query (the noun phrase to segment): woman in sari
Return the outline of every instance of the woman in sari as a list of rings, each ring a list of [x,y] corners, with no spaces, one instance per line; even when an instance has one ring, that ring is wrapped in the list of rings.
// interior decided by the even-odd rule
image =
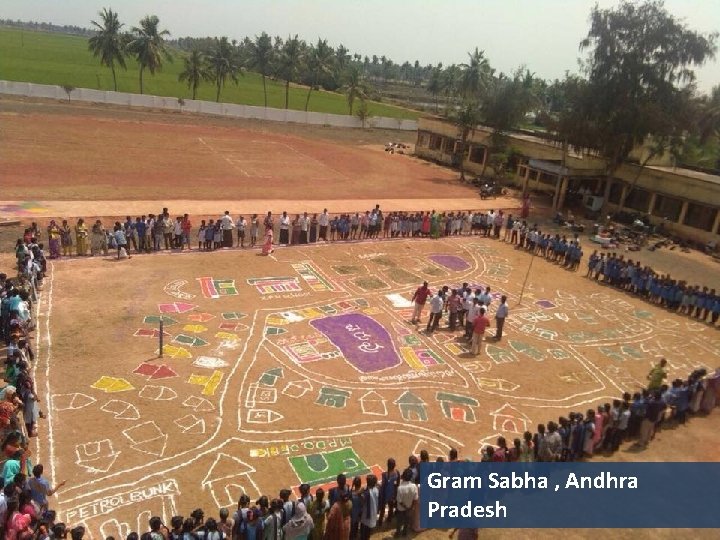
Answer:
[[[350,494],[346,491],[342,491],[339,498],[334,504],[330,510],[327,520],[324,536],[324,540],[349,540],[350,536],[351,524],[352,502],[350,500]]]
[[[51,220],[47,230],[48,232],[50,258],[55,259],[60,258],[60,249],[61,231],[57,224],[55,220]]]
[[[265,240],[262,249],[262,255],[270,255],[273,251],[273,228],[267,228],[265,232]]]
[[[430,228],[430,232],[432,237],[436,239],[439,238],[440,231],[439,228],[439,217],[437,213],[433,210],[431,215]]]
[[[108,255],[108,244],[105,230],[100,220],[97,220],[93,226],[92,225],[90,240],[90,246],[91,256],[97,255],[102,251],[104,255]]]
[[[67,220],[63,220],[62,225],[60,228],[60,238],[63,256],[71,256],[71,249],[73,244],[71,230],[68,224]]]
[[[309,243],[316,243],[317,241],[318,233],[317,235],[318,229],[318,218],[317,214],[314,214],[310,222],[309,237]]]
[[[311,535],[312,540],[323,540],[325,531],[326,518],[329,508],[328,501],[324,498],[325,494],[323,488],[318,488],[315,495],[315,499],[311,504],[309,510],[310,515],[314,523],[314,527]]]
[[[427,212],[423,215],[422,219],[421,232],[423,237],[425,237],[429,236],[430,232],[430,217],[428,212]]]
[[[301,231],[300,218],[299,214],[297,214],[291,225],[292,229],[291,240],[291,245],[296,245],[300,243],[300,235]]]

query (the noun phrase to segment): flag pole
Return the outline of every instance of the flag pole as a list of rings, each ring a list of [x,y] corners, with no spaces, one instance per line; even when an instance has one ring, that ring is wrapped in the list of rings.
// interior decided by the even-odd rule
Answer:
[[[163,356],[163,349],[164,343],[163,345],[164,337],[164,318],[161,314],[159,324],[159,357],[162,358]]]

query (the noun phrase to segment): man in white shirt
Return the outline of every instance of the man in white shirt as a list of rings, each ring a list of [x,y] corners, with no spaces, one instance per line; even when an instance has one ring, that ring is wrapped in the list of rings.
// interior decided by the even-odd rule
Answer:
[[[430,315],[426,329],[426,333],[431,333],[439,327],[440,319],[441,319],[444,305],[444,299],[440,291],[430,299]]]
[[[410,518],[410,512],[412,507],[418,500],[418,490],[416,484],[412,481],[413,475],[413,469],[407,468],[402,472],[401,481],[397,489],[396,500],[396,530],[394,537],[407,536]]]
[[[235,226],[231,217],[229,211],[225,211],[225,212],[221,219],[221,227],[223,236],[222,247],[226,247],[230,248],[233,244],[232,237],[232,231]]]
[[[280,223],[279,227],[280,231],[279,239],[279,243],[285,245],[289,245],[289,237],[290,219],[285,210],[280,219]]]
[[[320,216],[318,221],[320,229],[319,234],[319,238],[327,242],[327,231],[329,223],[329,219],[328,210],[324,209],[323,213]]]
[[[497,327],[495,338],[498,341],[500,341],[502,337],[502,333],[505,320],[509,312],[507,304],[507,296],[503,295],[501,298],[501,303],[496,312],[496,329]]]
[[[362,500],[360,523],[360,540],[369,540],[371,532],[375,527],[377,523],[378,513],[378,499],[379,495],[377,485],[377,477],[373,474],[367,474],[367,487],[361,496]]]
[[[300,244],[308,244],[308,232],[310,220],[308,217],[307,212],[305,212],[299,221],[300,229],[301,230],[300,235]]]
[[[244,247],[244,242],[247,224],[247,223],[243,215],[240,215],[236,223],[237,235],[237,245],[242,248]]]
[[[481,303],[479,299],[473,295],[468,295],[466,302],[466,308],[467,310],[465,328],[465,334],[464,336],[467,341],[471,341],[472,337],[474,322],[480,311]]]
[[[492,296],[490,295],[491,289],[490,287],[486,287],[485,292],[479,295],[478,297],[483,305],[487,307],[488,309],[492,301]]]

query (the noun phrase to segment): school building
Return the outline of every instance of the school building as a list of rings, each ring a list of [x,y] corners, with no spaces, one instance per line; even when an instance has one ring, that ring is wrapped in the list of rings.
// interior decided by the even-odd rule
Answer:
[[[608,205],[609,212],[621,210],[646,214],[655,225],[664,222],[666,230],[697,242],[720,242],[720,175],[671,166],[669,155],[650,160],[645,168],[631,162],[620,167],[611,180]],[[563,156],[563,147],[551,140],[524,133],[510,133],[508,137],[508,146],[512,154],[511,169],[505,181],[521,189],[545,193],[552,198],[552,210],[564,209],[570,193],[583,200],[585,208],[597,210],[601,205],[607,179],[605,173],[605,161],[597,156],[580,154],[569,151]],[[450,166],[459,165],[461,143],[457,127],[452,123],[436,117],[420,117],[415,152],[419,157]],[[479,175],[489,160],[491,130],[479,125],[468,139],[463,156],[465,170]],[[631,160],[640,163],[645,161],[646,149],[640,148],[631,155]]]

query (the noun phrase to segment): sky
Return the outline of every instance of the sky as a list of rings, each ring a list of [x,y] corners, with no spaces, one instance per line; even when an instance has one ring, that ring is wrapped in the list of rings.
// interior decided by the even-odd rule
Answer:
[[[508,74],[523,64],[537,76],[546,79],[563,78],[565,71],[578,72],[579,42],[587,35],[589,14],[596,0],[340,0],[1,0],[0,18],[6,18],[88,26],[102,7],[113,7],[128,26],[134,25],[146,14],[155,14],[174,37],[191,36],[225,36],[238,39],[265,31],[273,36],[298,35],[309,42],[325,37],[333,47],[342,43],[354,54],[386,56],[397,63],[419,60],[422,65],[462,63],[467,59],[467,53],[477,47],[485,52],[493,67]],[[665,0],[666,9],[697,31],[708,32],[720,29],[720,0]],[[720,55],[696,70],[698,88],[705,93],[720,82]],[[617,6],[618,0],[597,0],[601,7]]]

